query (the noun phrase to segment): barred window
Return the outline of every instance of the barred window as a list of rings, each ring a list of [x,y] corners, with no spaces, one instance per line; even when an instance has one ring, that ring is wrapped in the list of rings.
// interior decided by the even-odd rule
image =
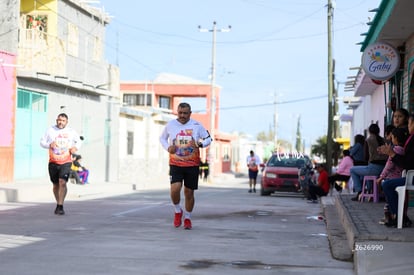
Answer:
[[[152,95],[150,94],[124,94],[123,99],[123,103],[129,106],[152,106]]]
[[[171,109],[171,98],[169,97],[164,96],[160,96],[159,99],[159,106],[160,108]]]

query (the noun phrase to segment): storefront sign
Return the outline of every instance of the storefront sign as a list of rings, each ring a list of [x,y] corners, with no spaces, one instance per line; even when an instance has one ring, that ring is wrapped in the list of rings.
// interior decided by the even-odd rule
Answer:
[[[400,64],[400,57],[398,51],[392,46],[386,43],[382,42],[378,42],[370,45],[365,49],[362,58],[362,67],[367,75],[371,78],[375,80],[387,80],[395,75],[399,68]]]

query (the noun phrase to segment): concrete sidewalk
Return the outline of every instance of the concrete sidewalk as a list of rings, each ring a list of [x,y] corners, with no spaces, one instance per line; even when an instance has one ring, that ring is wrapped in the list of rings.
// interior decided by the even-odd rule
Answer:
[[[387,227],[378,222],[384,216],[383,211],[384,203],[362,202],[351,201],[353,194],[336,194],[334,195],[321,198],[323,210],[326,220],[328,236],[332,254],[334,258],[346,261],[353,261],[356,274],[413,274],[414,270],[414,263],[411,255],[414,250],[414,228],[406,228],[400,229]],[[408,215],[413,221],[414,217],[414,210],[412,207],[408,209]]]
[[[84,200],[121,195],[137,192],[137,191],[150,190],[169,189],[169,176],[167,175],[157,175],[153,178],[149,180],[137,180],[137,182],[131,183],[103,182],[93,182],[85,185],[75,184],[70,181],[67,183],[68,191],[65,201],[76,200]],[[10,183],[0,183],[0,203],[15,202],[55,202],[52,189],[52,184],[48,178],[43,179],[25,180]],[[226,186],[226,182],[230,182],[237,178],[232,174],[220,174],[211,181],[205,182],[202,180],[199,181],[199,186]]]

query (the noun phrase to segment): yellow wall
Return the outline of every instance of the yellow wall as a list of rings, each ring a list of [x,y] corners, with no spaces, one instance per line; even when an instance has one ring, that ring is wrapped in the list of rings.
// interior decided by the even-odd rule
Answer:
[[[39,14],[45,14],[48,16],[47,33],[51,35],[57,35],[57,18],[58,14],[57,5],[57,0],[44,0],[40,1],[32,0],[21,0],[20,11],[21,15],[26,14],[34,15]]]

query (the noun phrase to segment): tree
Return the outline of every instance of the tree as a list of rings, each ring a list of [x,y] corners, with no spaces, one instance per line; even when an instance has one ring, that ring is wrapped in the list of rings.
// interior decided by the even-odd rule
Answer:
[[[273,141],[274,133],[272,130],[269,130],[267,133],[264,131],[259,132],[256,137],[257,140],[259,141],[266,142]]]
[[[325,160],[326,160],[327,152],[327,136],[325,135],[321,137],[320,137],[316,140],[316,144],[313,144],[311,148],[311,154],[320,157]]]
[[[322,158],[324,160],[328,159],[327,158],[327,136],[325,135],[317,139],[316,144],[312,145],[311,150],[312,154]],[[338,157],[341,150],[341,147],[339,143],[335,142],[332,145],[332,154],[331,159],[333,160],[333,164],[335,167],[338,163]]]
[[[302,143],[301,139],[300,122],[300,117],[301,119],[300,115],[299,115],[297,123],[296,140],[295,148],[297,152],[302,152]]]

